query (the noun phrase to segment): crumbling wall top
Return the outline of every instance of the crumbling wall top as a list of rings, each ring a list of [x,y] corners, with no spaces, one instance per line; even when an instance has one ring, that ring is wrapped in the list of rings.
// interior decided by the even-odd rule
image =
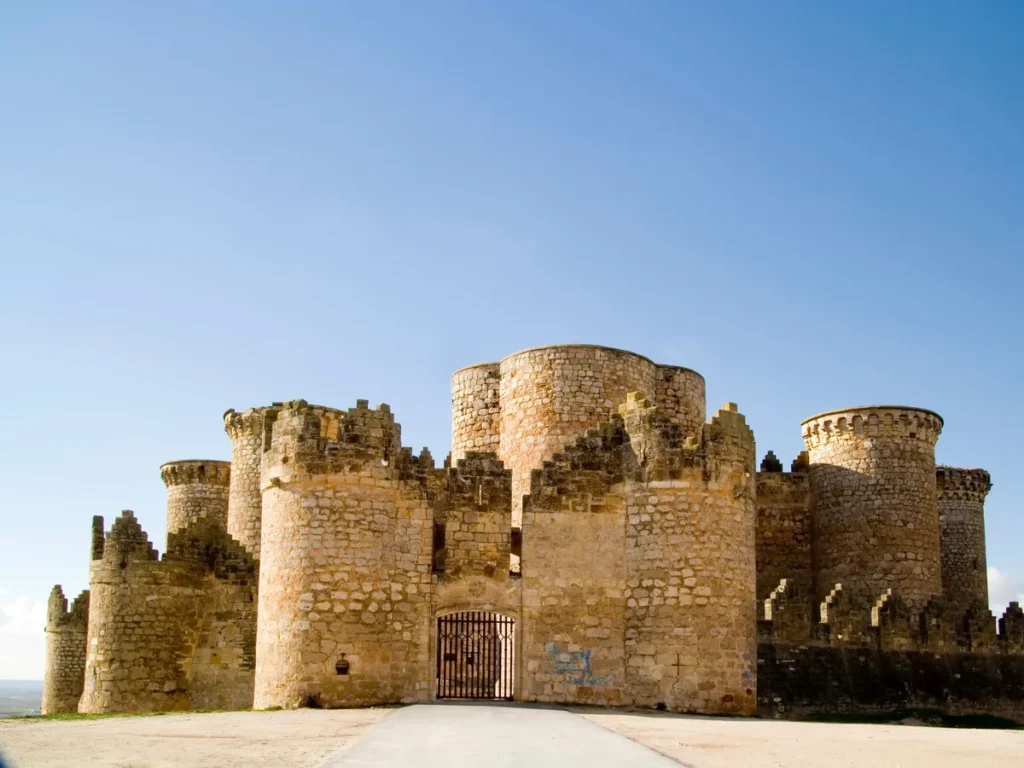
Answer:
[[[992,486],[991,478],[989,472],[983,469],[969,469],[946,466],[937,466],[936,471],[937,491],[941,500],[956,499],[983,502]]]

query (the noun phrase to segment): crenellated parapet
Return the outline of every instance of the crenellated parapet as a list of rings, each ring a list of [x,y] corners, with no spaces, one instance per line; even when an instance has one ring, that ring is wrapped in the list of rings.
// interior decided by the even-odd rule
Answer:
[[[809,451],[823,447],[837,441],[846,441],[852,438],[896,438],[921,441],[934,447],[942,430],[943,420],[937,413],[924,409],[902,406],[863,406],[826,412],[810,417],[802,422],[802,434]]]
[[[991,478],[989,472],[983,469],[966,469],[942,465],[936,467],[936,483],[938,496],[941,501],[952,500],[983,503],[992,486]]]
[[[780,473],[784,470],[782,464],[771,450],[769,450],[761,462],[759,471],[763,473]]]
[[[109,532],[104,535],[103,528],[104,520],[102,516],[93,516],[93,559],[111,567],[124,568],[130,561],[156,561],[160,556],[149,540],[148,536],[136,519],[133,510],[123,510],[120,516],[116,518]]]
[[[1024,653],[1024,610],[1017,601],[1011,602],[998,622],[998,633],[1006,651],[1010,653]]]
[[[816,619],[812,620],[804,608],[804,597],[798,587],[787,579],[782,579],[765,600],[759,620],[759,636],[763,642],[785,645],[839,645],[893,652],[927,651],[936,653],[1011,654],[1024,652],[1024,610],[1016,603],[1011,603],[997,623],[987,604],[976,602],[964,610],[952,604],[936,595],[918,610],[909,606],[896,589],[888,588],[873,598],[853,592],[836,583],[816,609]]]
[[[200,484],[228,487],[230,483],[230,471],[231,465],[229,461],[209,460],[183,460],[164,463],[160,468],[161,477],[166,487]]]
[[[160,468],[161,476],[167,490],[167,504],[166,527],[168,534],[178,530],[203,517],[218,521],[220,525],[226,527],[229,503],[229,493],[231,470],[231,462],[212,460],[184,460],[164,463]]]
[[[358,472],[366,468],[402,469],[396,466],[402,456],[401,429],[386,403],[372,410],[366,400],[359,400],[355,407],[345,411],[310,404],[303,399],[278,404],[267,414],[268,426],[263,458],[264,485],[274,477],[282,481],[300,476]]]

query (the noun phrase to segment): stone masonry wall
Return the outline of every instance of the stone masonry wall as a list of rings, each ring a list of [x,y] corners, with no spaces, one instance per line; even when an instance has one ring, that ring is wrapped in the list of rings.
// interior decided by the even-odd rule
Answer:
[[[510,512],[511,475],[493,453],[470,452],[458,461],[456,467],[438,471],[436,477],[438,486],[433,507],[435,522],[443,522],[445,527],[444,571],[449,580],[465,573],[505,579],[509,575],[511,521]]]
[[[798,719],[812,714],[881,715],[900,713],[905,717],[907,709],[931,709],[950,715],[999,715],[1024,725],[1024,655],[983,654],[960,651],[933,652],[911,651],[894,651],[836,646],[783,645],[764,643],[759,646],[758,688],[761,716]]]
[[[41,709],[43,715],[77,712],[84,683],[86,655],[89,594],[88,590],[82,592],[74,601],[69,612],[68,604],[61,587],[56,585],[49,596],[46,629],[46,662]]]
[[[88,644],[84,690],[79,709],[83,713],[183,710],[189,708],[186,667],[188,661],[189,629],[201,611],[203,596],[193,568],[181,563],[161,563],[131,511],[126,511],[115,522],[106,538],[102,558],[93,561],[90,571],[90,593]]]
[[[623,638],[626,578],[625,503],[621,488],[605,492],[583,491],[564,497],[560,506],[530,502],[523,510],[523,628],[519,635],[524,671],[519,699],[527,701],[624,705],[630,702],[625,676],[625,651]]]
[[[706,387],[704,378],[699,373],[683,367],[657,364],[654,379],[653,401],[669,422],[680,425],[684,435],[700,437],[706,417]]]
[[[646,358],[631,353],[599,347],[578,345],[549,347],[527,350],[506,357],[500,364],[501,438],[499,456],[512,473],[513,525],[519,525],[522,496],[530,492],[530,472],[555,453],[572,442],[589,428],[608,420],[630,391],[653,392],[656,366]]]
[[[963,469],[943,466],[937,468],[937,483],[941,541],[942,594],[955,610],[964,611],[975,601],[985,606],[989,604],[984,519],[984,500],[991,487],[990,473],[980,469]]]
[[[871,602],[888,588],[897,589],[910,607],[919,608],[941,591],[938,505],[935,488],[934,447],[942,427],[942,419],[930,411],[892,406],[874,406],[822,414],[803,422],[803,437],[809,452],[811,489],[814,500],[814,552],[817,598],[823,601],[834,585],[841,583],[851,599]]]
[[[811,510],[811,499],[809,478],[807,472],[781,472],[781,464],[778,470],[757,472],[757,522],[756,531],[757,597],[760,602],[766,599],[785,577],[808,598],[813,592]]]
[[[195,625],[189,627],[189,646],[185,666],[190,709],[230,710],[245,709],[252,707],[255,667],[255,649],[257,622],[257,563],[237,541],[228,536],[219,522],[205,518],[171,536],[163,564],[176,561],[192,564],[203,600]]]
[[[197,707],[238,709],[250,706],[252,698],[255,562],[238,544],[229,538],[218,522],[205,518],[168,536],[168,553],[160,560],[130,510],[116,520],[91,566],[88,639],[84,689],[78,711],[92,713],[183,710]],[[227,632],[217,629],[231,624]]]
[[[429,695],[429,600],[433,522],[421,479],[424,470],[400,446],[400,430],[385,404],[372,411],[364,400],[345,413],[297,402],[283,404],[275,418],[263,468],[264,486],[255,708],[294,707],[311,702],[330,707],[426,700]]]
[[[457,370],[452,377],[452,435],[451,462],[453,466],[469,451],[498,453],[500,441],[500,376],[499,363],[485,363]]]
[[[648,464],[645,481],[627,484],[626,558],[627,562],[626,627],[627,684],[633,705],[703,713],[752,713],[756,706],[755,565],[754,448],[753,435],[734,404],[726,404],[704,428],[701,451],[684,451],[685,464],[675,472]],[[635,446],[638,432],[649,433],[652,425],[642,423],[658,410],[639,407],[629,400],[623,410],[631,440]]]
[[[187,460],[166,463],[160,467],[161,476],[167,489],[166,529],[169,534],[181,529],[203,517],[207,517],[218,522],[222,526],[226,526],[229,498],[230,462],[210,460]]]
[[[231,440],[232,446],[231,472],[227,518],[227,532],[242,544],[247,551],[258,560],[260,556],[260,546],[262,495],[260,477],[266,408],[253,408],[240,412],[229,410],[224,414],[225,430]]]
[[[524,698],[528,700],[661,707],[676,711],[752,712],[756,701],[753,445],[752,434],[732,405],[704,429],[703,439],[683,447],[683,431],[656,412],[642,396],[629,395],[621,417],[591,430],[533,474],[533,487],[523,511]]]

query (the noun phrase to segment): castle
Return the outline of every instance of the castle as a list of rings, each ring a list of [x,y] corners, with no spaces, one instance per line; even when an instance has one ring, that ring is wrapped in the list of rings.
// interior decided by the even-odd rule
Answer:
[[[293,400],[224,414],[232,461],[173,461],[160,467],[167,488],[166,547],[161,557],[129,510],[105,529],[102,517],[93,518],[89,588],[69,606],[59,585],[52,590],[48,611],[43,713],[358,706],[455,697],[646,707],[682,712],[789,715],[809,710],[890,708],[918,704],[965,712],[1024,713],[1024,611],[1012,603],[998,623],[988,609],[983,504],[991,483],[985,470],[935,466],[935,448],[944,421],[925,409],[891,406],[851,408],[809,417],[802,426],[806,447],[787,472],[770,451],[757,468],[753,431],[733,403],[706,419],[704,377],[693,371],[602,346],[574,345],[531,349],[455,372],[452,378],[452,448],[442,467],[402,446],[399,426],[388,406],[360,401],[346,412]]]

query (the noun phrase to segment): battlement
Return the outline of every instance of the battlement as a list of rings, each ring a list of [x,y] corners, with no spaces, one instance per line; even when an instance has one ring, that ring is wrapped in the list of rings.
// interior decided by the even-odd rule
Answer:
[[[70,611],[68,607],[68,601],[63,592],[61,585],[54,585],[48,599],[46,632],[55,632],[70,629],[78,631],[85,631],[88,619],[89,590],[82,591],[71,604]]]
[[[612,419],[591,429],[531,473],[530,509],[560,508],[566,498],[588,496],[595,498],[608,492],[611,487],[625,481],[672,481],[685,479],[687,472],[694,472],[694,481],[709,482],[731,462],[738,462],[748,488],[753,489],[752,477],[754,444],[752,432],[735,404],[727,403],[705,424],[701,438],[686,436],[681,426],[671,421],[640,392],[630,392]]]
[[[971,501],[980,503],[984,501],[992,486],[990,475],[986,470],[957,468],[948,466],[937,466],[936,471],[937,490],[940,500],[947,500],[951,499]]]
[[[920,440],[932,446],[936,443],[943,426],[943,419],[937,414],[928,410],[903,406],[862,406],[821,413],[804,420],[801,425],[803,438],[809,449],[822,446],[831,442],[853,438],[896,438]]]
[[[93,560],[102,560],[106,564],[116,564],[123,568],[129,561],[156,561],[159,555],[150,542],[148,536],[136,519],[132,510],[123,510],[120,516],[116,518],[109,531],[103,535],[103,518],[99,516],[94,517],[94,533]],[[99,532],[103,542],[98,546],[95,538],[98,524]]]
[[[224,413],[223,418],[226,432],[232,441],[242,440],[246,437],[262,437],[264,426],[264,419],[267,412],[271,408],[263,407],[255,407],[238,412],[233,409],[229,409]]]
[[[851,592],[841,583],[835,584],[817,607],[817,619],[813,620],[804,610],[801,592],[790,579],[782,579],[762,602],[763,612],[759,631],[762,639],[776,643],[847,645],[883,650],[960,651],[979,653],[1024,653],[1024,610],[1016,603],[1011,603],[997,623],[988,606],[978,601],[963,609],[936,595],[917,611],[907,604],[896,589],[886,588],[873,598],[856,591]]]
[[[215,485],[227,487],[230,483],[230,471],[231,465],[230,461],[210,460],[182,460],[164,463],[160,468],[161,478],[167,487],[194,484],[202,484]]]
[[[765,473],[779,473],[783,472],[783,465],[771,450],[769,450],[762,461],[760,467],[760,472]]]
[[[263,467],[275,476],[306,474],[331,474],[346,471],[357,471],[367,466],[400,468],[403,457],[411,459],[411,453],[402,451],[400,429],[387,403],[370,410],[368,400],[358,400],[356,406],[347,411],[309,404],[305,399],[275,403],[267,412],[266,440],[264,444]]]

